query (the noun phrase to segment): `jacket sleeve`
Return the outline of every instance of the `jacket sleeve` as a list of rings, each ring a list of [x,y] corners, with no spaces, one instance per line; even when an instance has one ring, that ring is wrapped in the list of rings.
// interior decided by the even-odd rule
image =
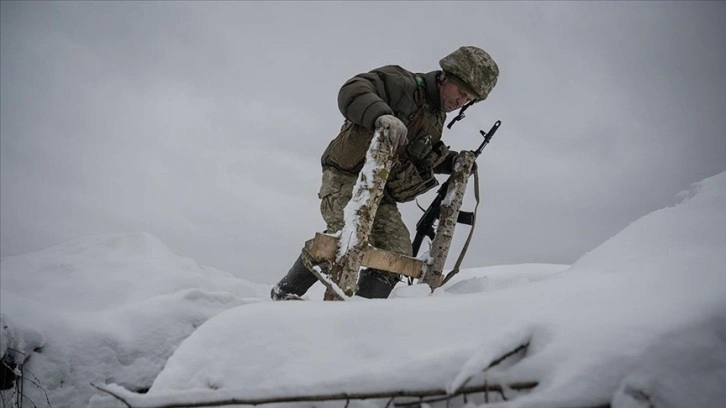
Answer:
[[[374,130],[376,120],[379,116],[389,114],[395,115],[397,106],[408,94],[412,95],[415,88],[415,80],[408,79],[400,67],[387,66],[365,73],[357,75],[347,81],[341,88],[338,95],[338,107],[345,118],[370,130]]]

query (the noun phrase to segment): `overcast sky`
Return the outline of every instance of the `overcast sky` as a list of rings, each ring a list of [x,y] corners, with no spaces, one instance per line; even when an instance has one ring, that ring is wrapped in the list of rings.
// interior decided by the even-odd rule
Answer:
[[[502,71],[496,89],[443,137],[453,149],[474,149],[480,142],[479,129],[488,130],[496,119],[503,125],[479,160],[482,199],[476,232],[464,266],[535,262],[571,263],[642,215],[677,202],[676,195],[694,182],[726,170],[726,3],[720,2],[278,2],[2,2],[0,8],[0,240],[2,256],[27,253],[88,234],[145,231],[156,235],[181,254],[254,281],[273,284],[288,270],[304,241],[325,227],[319,213],[320,155],[343,123],[336,102],[338,88],[351,76],[387,64],[397,64],[417,73],[438,69],[438,59],[462,45],[475,45],[489,51]],[[411,203],[401,205],[405,219],[412,231],[420,211]],[[461,226],[450,258],[455,258],[468,227]],[[471,190],[464,209],[473,208]],[[419,202],[429,205],[430,193]]]

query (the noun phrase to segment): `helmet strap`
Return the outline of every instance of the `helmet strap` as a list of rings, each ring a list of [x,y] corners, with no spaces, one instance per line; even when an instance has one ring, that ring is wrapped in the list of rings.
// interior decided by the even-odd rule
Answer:
[[[456,117],[455,116],[447,126],[448,129],[451,129],[452,127],[456,122],[461,120],[465,118],[465,114],[464,112],[472,105],[477,101],[475,100],[471,100],[473,101],[470,101],[462,107]]]

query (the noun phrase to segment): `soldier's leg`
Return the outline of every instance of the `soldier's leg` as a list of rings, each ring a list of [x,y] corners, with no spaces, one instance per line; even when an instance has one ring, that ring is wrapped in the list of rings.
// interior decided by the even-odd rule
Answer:
[[[412,252],[412,246],[409,232],[394,201],[384,196],[378,208],[370,237],[370,243],[377,248],[410,256]],[[387,298],[400,279],[399,275],[368,268],[360,272],[357,295],[368,298]]]
[[[332,169],[325,169],[323,173],[321,186],[318,195],[321,200],[320,207],[321,214],[326,223],[326,233],[333,233],[341,230],[344,225],[343,210],[352,196],[352,190],[357,180],[357,176]],[[317,279],[308,268],[318,265],[325,271],[327,262],[323,262],[315,259],[304,249],[284,278],[272,288],[271,294],[272,300],[283,300],[299,298],[313,286]]]
[[[318,195],[321,201],[320,206],[321,215],[326,223],[326,232],[331,234],[341,230],[344,226],[344,209],[352,197],[352,191],[357,181],[357,175],[346,173],[332,168],[328,168],[323,171],[323,181]]]
[[[310,258],[304,248],[302,252],[288,272],[271,290],[271,298],[274,300],[291,300],[298,299],[308,291],[313,286],[317,279],[305,265],[304,257]]]

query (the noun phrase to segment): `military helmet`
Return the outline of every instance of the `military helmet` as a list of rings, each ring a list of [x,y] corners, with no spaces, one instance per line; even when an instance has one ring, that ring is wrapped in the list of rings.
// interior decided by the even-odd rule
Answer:
[[[477,97],[477,101],[482,101],[487,97],[496,84],[499,73],[498,66],[488,53],[481,49],[473,46],[463,46],[456,50],[440,60],[439,64],[448,77],[456,78],[454,82],[461,81],[474,91]]]

